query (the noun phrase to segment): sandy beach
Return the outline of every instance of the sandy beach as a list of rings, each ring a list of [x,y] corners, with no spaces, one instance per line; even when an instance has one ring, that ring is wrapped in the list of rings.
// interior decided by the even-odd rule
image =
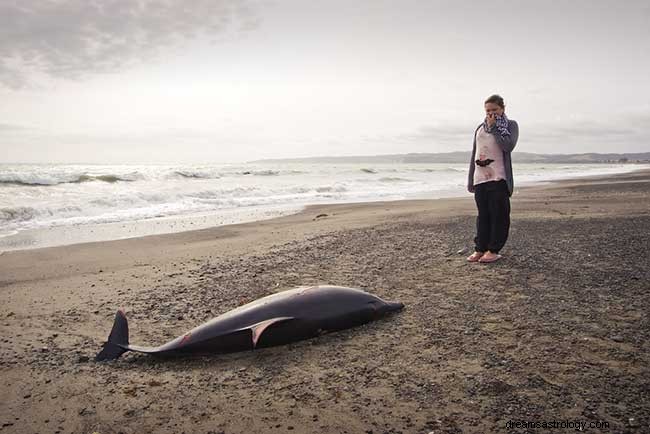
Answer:
[[[395,201],[311,206],[297,214],[267,220],[164,235],[7,252],[0,255],[0,372],[0,433],[459,433],[526,432],[507,426],[508,421],[574,421],[608,423],[609,429],[587,428],[587,432],[650,432],[650,239],[650,170],[555,182],[518,189],[512,198],[512,225],[503,260],[493,264],[469,264],[464,259],[472,248],[476,209],[472,195],[450,199]],[[328,284],[356,287],[407,305],[401,313],[360,327],[289,345],[238,353],[167,361],[129,352],[115,362],[97,363],[93,359],[108,335],[117,308],[123,308],[129,319],[131,342],[144,345],[161,343],[219,314],[260,297],[297,285]]]

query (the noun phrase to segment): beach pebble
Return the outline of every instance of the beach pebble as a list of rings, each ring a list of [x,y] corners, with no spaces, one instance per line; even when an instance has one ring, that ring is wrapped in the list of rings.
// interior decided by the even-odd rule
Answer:
[[[78,414],[82,416],[86,415],[90,415],[95,414],[95,411],[84,407],[78,411]]]

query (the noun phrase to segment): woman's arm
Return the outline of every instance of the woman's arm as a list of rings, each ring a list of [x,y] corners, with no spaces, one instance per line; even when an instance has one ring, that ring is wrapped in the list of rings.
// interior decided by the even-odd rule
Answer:
[[[479,130],[477,129],[482,127],[482,123],[475,131],[474,135],[472,152],[469,165],[469,169],[467,185],[467,189],[469,193],[474,193],[474,189],[473,180],[475,165],[476,138],[476,132]]]
[[[495,123],[489,131],[489,132],[494,135],[497,142],[504,152],[512,152],[517,142],[519,133],[518,126],[517,122],[513,120],[508,120],[508,129],[511,135],[501,135],[498,130]]]

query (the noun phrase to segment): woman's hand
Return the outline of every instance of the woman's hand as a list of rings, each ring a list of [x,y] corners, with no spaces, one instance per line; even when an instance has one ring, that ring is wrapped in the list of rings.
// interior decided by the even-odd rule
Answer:
[[[492,128],[492,127],[496,122],[496,113],[494,112],[487,114],[487,122],[488,128]]]

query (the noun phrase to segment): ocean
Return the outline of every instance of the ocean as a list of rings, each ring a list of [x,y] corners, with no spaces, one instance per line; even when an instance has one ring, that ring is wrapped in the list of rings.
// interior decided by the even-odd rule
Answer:
[[[0,164],[0,250],[11,250],[166,233],[262,219],[298,212],[307,204],[452,197],[468,195],[465,188],[467,173],[467,164],[407,164],[244,163],[240,164],[182,165],[118,165]],[[622,173],[650,166],[626,164],[514,164],[515,187],[559,179],[601,174]]]

